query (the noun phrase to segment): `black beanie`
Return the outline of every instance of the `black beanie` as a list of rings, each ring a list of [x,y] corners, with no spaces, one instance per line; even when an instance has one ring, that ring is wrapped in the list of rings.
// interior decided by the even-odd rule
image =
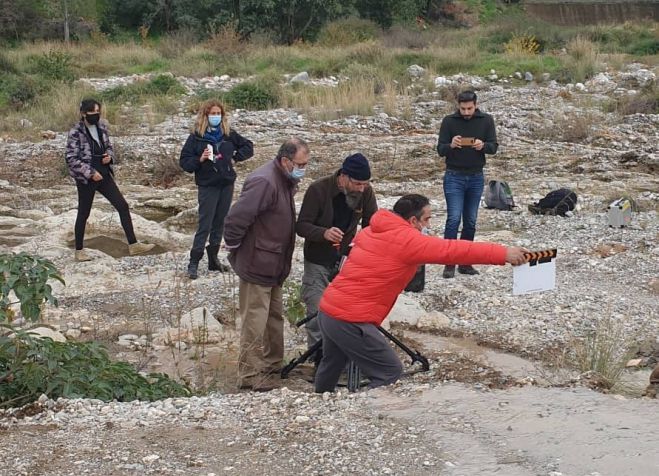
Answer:
[[[371,174],[369,163],[365,156],[360,153],[356,153],[347,157],[344,161],[341,170],[344,174],[356,180],[364,181],[366,180],[370,180]]]

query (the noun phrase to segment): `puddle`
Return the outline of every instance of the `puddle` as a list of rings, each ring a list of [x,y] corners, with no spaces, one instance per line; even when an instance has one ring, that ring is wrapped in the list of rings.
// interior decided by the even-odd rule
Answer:
[[[537,379],[542,378],[538,369],[538,364],[515,355],[499,351],[478,345],[475,340],[467,338],[451,337],[447,337],[413,331],[406,330],[405,334],[421,344],[427,349],[432,350],[444,350],[463,355],[471,360],[481,362],[506,374],[516,378],[522,378],[531,376]]]
[[[114,258],[120,258],[129,256],[128,244],[124,241],[105,236],[92,236],[94,237],[85,238],[84,243],[85,248],[89,248],[98,250]],[[169,251],[160,245],[156,245],[151,251],[142,255],[150,255],[161,254]],[[68,240],[68,247],[73,248],[75,243],[74,240]]]

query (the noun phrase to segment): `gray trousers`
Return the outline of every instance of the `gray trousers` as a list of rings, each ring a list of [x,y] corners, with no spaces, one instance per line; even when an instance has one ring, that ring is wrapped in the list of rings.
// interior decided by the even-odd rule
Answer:
[[[320,300],[325,290],[329,284],[329,278],[333,270],[333,268],[313,263],[304,259],[304,271],[302,279],[301,296],[306,308],[306,316],[312,315],[317,313]],[[307,342],[309,348],[321,339],[320,329],[318,325],[318,319],[316,318],[306,323],[305,326],[307,333]]]
[[[353,361],[363,374],[370,379],[369,389],[394,383],[401,377],[403,367],[400,360],[386,339],[375,325],[367,323],[350,323],[336,319],[319,311],[317,318],[322,336],[323,356],[315,376],[315,392],[320,393],[334,390],[341,373],[349,361]]]
[[[192,254],[203,255],[207,238],[210,246],[220,246],[223,234],[224,220],[230,207],[233,195],[234,184],[228,184],[221,186],[202,186],[198,187],[198,226],[197,231],[194,237],[192,248]]]

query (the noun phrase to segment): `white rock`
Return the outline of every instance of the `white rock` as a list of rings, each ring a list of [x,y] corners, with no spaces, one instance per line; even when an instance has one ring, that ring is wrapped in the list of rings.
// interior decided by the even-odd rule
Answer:
[[[526,72],[524,75],[524,79],[529,82],[533,81],[534,79],[534,77],[532,73],[530,72]]]
[[[308,83],[310,80],[309,74],[305,71],[306,72],[301,72],[292,77],[289,82],[292,83],[299,82],[304,83]]]
[[[425,73],[425,69],[419,65],[413,64],[414,65],[410,65],[407,69],[407,73],[411,76],[415,78],[417,78],[421,77]]]
[[[47,327],[37,327],[28,331],[28,333],[33,335],[38,338],[50,338],[56,342],[66,342],[67,340],[65,336],[61,333],[57,331]]]

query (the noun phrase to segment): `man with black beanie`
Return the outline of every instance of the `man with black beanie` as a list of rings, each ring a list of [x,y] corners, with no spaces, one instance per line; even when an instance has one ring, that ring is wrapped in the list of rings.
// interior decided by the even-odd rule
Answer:
[[[318,310],[318,304],[325,289],[336,273],[341,256],[348,254],[350,245],[360,223],[362,228],[368,226],[371,216],[378,210],[374,192],[370,184],[371,172],[369,162],[360,152],[347,157],[339,170],[328,176],[318,179],[310,185],[305,194],[297,220],[296,231],[300,237],[305,238],[304,249],[304,273],[302,281],[301,296],[305,304],[307,316],[315,315]],[[321,338],[316,318],[306,324],[309,348]]]
[[[446,158],[446,170],[443,181],[444,193],[447,205],[447,217],[444,235],[444,239],[456,239],[461,220],[462,228],[460,239],[474,241],[478,210],[484,186],[483,170],[485,163],[485,154],[495,154],[498,147],[493,117],[477,109],[477,95],[472,91],[464,91],[458,95],[458,111],[445,117],[441,122],[437,148],[439,155]],[[475,275],[479,272],[471,266],[457,266],[460,274]],[[443,278],[453,278],[455,274],[455,265],[446,265],[443,272]]]

